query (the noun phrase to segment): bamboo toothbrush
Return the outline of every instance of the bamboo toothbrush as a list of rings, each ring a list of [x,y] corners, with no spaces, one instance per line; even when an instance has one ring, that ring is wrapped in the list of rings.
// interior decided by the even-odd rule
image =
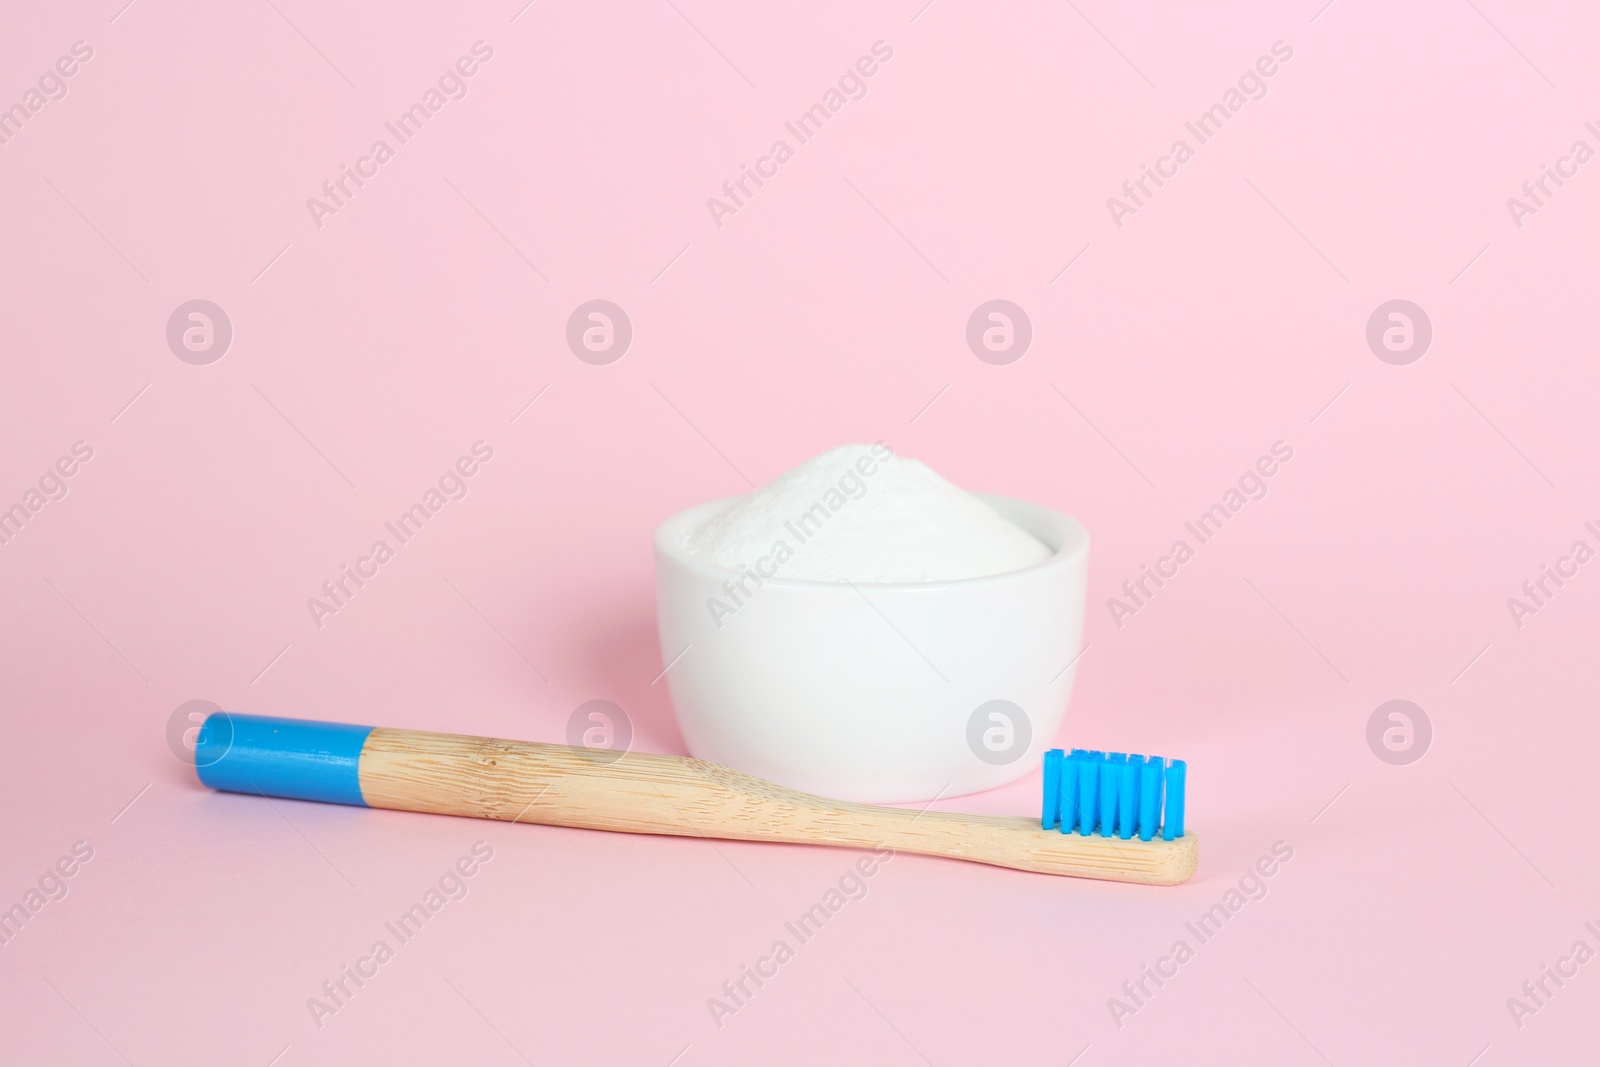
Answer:
[[[723,766],[690,758],[631,752],[621,754],[558,745],[217,712],[207,718],[198,735],[194,762],[201,782],[212,789],[400,810],[625,832],[854,847],[876,846],[1050,874],[1155,885],[1181,884],[1195,872],[1198,840],[1182,829],[1185,764],[1096,752],[1052,750],[1045,755],[1045,800],[1042,819],[909,810],[844,802],[798,792]]]

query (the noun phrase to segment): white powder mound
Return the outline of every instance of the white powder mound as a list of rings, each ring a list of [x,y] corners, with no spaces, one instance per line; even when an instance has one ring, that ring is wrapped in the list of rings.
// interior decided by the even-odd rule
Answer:
[[[1005,573],[1036,565],[1052,555],[1048,547],[977,498],[955,486],[917,460],[898,458],[881,442],[874,445],[847,445],[814,457],[739,500],[689,533],[685,545],[692,554],[730,569],[751,570],[765,578],[864,583],[913,583],[957,580]]]

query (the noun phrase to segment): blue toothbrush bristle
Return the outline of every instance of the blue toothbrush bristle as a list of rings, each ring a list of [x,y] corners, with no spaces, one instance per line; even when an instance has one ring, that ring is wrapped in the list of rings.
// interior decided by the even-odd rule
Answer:
[[[1115,824],[1119,809],[1119,795],[1122,765],[1126,763],[1127,755],[1119,753],[1108,753],[1100,774],[1100,788],[1098,800],[1099,822],[1099,832],[1102,837],[1111,837],[1115,831]]]
[[[1077,772],[1079,764],[1078,752],[1074,751],[1061,760],[1060,778],[1057,784],[1058,797],[1059,825],[1062,833],[1071,832],[1077,825],[1076,815],[1077,807]]]
[[[1060,817],[1060,800],[1059,783],[1063,753],[1057,748],[1044,753],[1043,770],[1043,807],[1041,821],[1042,829],[1053,829]]]
[[[1098,795],[1098,775],[1103,753],[1092,751],[1081,756],[1078,771],[1079,796],[1078,833],[1084,836],[1091,834],[1096,824],[1096,802]]]
[[[1183,832],[1186,767],[1186,761],[1174,759],[1167,769],[1166,776],[1167,805],[1163,828],[1163,839],[1170,840],[1182,836]]]
[[[1150,841],[1158,827],[1162,796],[1163,760],[1159,757],[1152,756],[1147,759],[1141,771],[1138,834],[1141,841]]]
[[[1119,769],[1120,784],[1118,791],[1118,837],[1128,841],[1135,829],[1136,820],[1139,767],[1143,758],[1131,755]]]
[[[1052,749],[1045,753],[1041,827],[1067,833],[1107,837],[1172,840],[1184,836],[1186,761],[1077,749]]]

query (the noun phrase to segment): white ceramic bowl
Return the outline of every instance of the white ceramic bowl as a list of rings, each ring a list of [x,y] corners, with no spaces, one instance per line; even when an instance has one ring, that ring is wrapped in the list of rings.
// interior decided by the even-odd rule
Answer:
[[[740,573],[692,556],[684,547],[686,534],[733,501],[715,501],[684,511],[661,524],[655,535],[658,625],[667,683],[686,744],[693,755],[818,795],[865,802],[911,802],[980,791],[1017,779],[1037,767],[1065,712],[1082,636],[1089,538],[1080,523],[1047,507],[1002,497],[980,497],[1054,550],[1044,563],[1008,574],[938,583],[857,585],[772,578],[759,586]]]

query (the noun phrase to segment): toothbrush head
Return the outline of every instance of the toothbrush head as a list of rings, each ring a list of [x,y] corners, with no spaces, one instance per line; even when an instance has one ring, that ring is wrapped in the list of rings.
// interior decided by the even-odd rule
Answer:
[[[1147,841],[1158,835],[1165,841],[1184,835],[1186,761],[1077,749],[1051,749],[1044,756],[1042,828],[1071,833]]]

